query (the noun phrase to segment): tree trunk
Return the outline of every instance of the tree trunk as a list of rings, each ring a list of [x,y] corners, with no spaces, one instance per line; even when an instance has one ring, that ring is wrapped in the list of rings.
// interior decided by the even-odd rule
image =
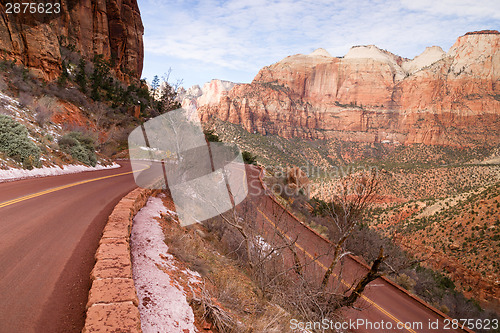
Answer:
[[[323,278],[321,287],[323,291],[327,287],[329,279],[333,272],[333,270],[337,264],[340,256],[343,243],[345,242],[349,235],[350,235],[351,231],[350,231],[344,235],[335,246],[334,257],[332,261]]]
[[[340,248],[340,244],[337,244],[335,248],[334,255],[334,257],[330,265],[325,273],[323,278],[321,287],[323,291],[326,287],[327,287],[329,279],[333,272],[333,270],[337,264],[339,256]]]
[[[372,281],[376,279],[382,275],[379,272],[380,265],[381,265],[385,258],[383,255],[383,249],[381,246],[379,254],[377,258],[373,263],[369,271],[358,283],[354,289],[349,296],[345,296],[339,303],[338,308],[352,306],[356,301],[362,294],[366,286]]]

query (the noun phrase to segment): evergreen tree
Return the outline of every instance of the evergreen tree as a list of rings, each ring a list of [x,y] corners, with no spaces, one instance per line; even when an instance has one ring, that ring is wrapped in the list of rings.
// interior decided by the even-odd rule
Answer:
[[[107,61],[103,59],[103,54],[95,55],[93,62],[94,68],[91,78],[92,85],[91,98],[97,101],[101,99],[101,90],[109,90],[110,82],[110,69],[109,65]]]
[[[82,56],[78,65],[78,71],[75,78],[77,83],[80,87],[80,90],[84,93],[88,92],[87,91],[87,75],[85,71],[86,63]]]
[[[176,89],[166,80],[164,80],[162,85],[158,102],[158,111],[161,113],[167,112],[181,107],[181,104],[175,100],[177,95]]]
[[[160,80],[158,76],[159,75],[155,75],[153,79],[151,84],[152,96],[155,101],[158,97],[158,92],[160,85]]]
[[[66,61],[63,60],[61,65],[62,69],[61,74],[58,79],[58,83],[60,86],[64,86],[66,83],[69,76],[69,71],[68,73]]]

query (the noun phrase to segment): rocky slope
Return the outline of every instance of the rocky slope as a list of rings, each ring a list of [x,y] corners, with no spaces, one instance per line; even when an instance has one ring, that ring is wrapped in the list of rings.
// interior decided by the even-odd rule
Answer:
[[[246,130],[266,134],[277,134],[286,138],[297,137],[313,139],[336,138],[346,141],[405,144],[418,143],[457,146],[496,145],[500,143],[500,34],[496,31],[481,31],[460,36],[447,53],[436,47],[427,48],[422,54],[411,60],[403,58],[373,46],[355,46],[342,58],[332,57],[324,50],[318,50],[308,55],[294,55],[261,69],[251,84],[238,85],[221,98],[218,105],[203,105],[199,110],[203,122],[215,118],[243,125]]]
[[[0,4],[0,56],[9,59],[15,59],[44,78],[51,80],[57,78],[61,71],[61,57],[60,46],[65,46],[80,52],[86,59],[91,60],[95,54],[103,54],[105,59],[111,60],[117,75],[121,79],[128,82],[132,78],[140,78],[143,64],[143,27],[138,6],[136,0],[82,0],[61,2],[61,12],[57,14],[6,14],[6,8],[4,4]]]
[[[427,187],[434,188],[434,192],[449,191],[450,183],[454,181],[482,183],[483,186],[471,191],[464,191],[459,194],[425,200],[412,200],[406,203],[386,209],[372,221],[374,227],[386,235],[390,235],[395,242],[419,258],[428,257],[423,265],[443,271],[455,281],[457,287],[467,295],[481,301],[488,307],[500,310],[500,268],[497,262],[500,240],[500,221],[498,217],[500,194],[500,168],[494,167],[475,166],[466,168],[462,167],[458,168],[437,169],[421,172],[417,180],[411,180],[416,174],[393,175],[399,185],[408,186],[414,185],[421,188],[421,179],[427,179]],[[428,173],[436,174],[434,181]],[[441,179],[452,180],[445,184]]]

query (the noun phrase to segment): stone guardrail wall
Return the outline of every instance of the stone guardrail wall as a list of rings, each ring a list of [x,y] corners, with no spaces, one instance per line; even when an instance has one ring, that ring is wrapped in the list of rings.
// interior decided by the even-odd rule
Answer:
[[[130,237],[133,219],[136,214],[146,203],[148,198],[156,191],[137,188],[121,199],[109,217],[105,227],[95,256],[96,262],[91,274],[92,285],[88,296],[86,319],[82,333],[99,332],[142,332],[138,304],[138,299],[132,276],[132,266],[130,250]]]

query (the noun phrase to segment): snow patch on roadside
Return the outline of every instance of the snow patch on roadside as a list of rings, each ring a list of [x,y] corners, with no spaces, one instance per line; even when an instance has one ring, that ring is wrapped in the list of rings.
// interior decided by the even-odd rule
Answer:
[[[112,169],[122,167],[119,164],[115,163],[109,166],[99,165],[92,167],[81,165],[65,165],[61,168],[62,167],[48,167],[36,168],[31,170],[19,169],[12,168],[5,170],[0,170],[0,182],[10,181],[22,179],[27,178],[40,177],[53,176],[57,175],[77,173],[87,171],[94,171],[106,169]]]
[[[134,219],[131,236],[131,245],[133,276],[139,300],[139,309],[143,333],[157,332],[182,333],[197,332],[194,322],[194,314],[186,299],[186,291],[164,271],[180,271],[175,265],[174,257],[168,253],[168,247],[164,241],[165,237],[159,222],[154,218],[166,213],[173,215],[164,205],[160,198],[151,197],[144,208],[139,211]],[[184,271],[190,277],[190,282],[195,282],[197,274],[188,270]]]

